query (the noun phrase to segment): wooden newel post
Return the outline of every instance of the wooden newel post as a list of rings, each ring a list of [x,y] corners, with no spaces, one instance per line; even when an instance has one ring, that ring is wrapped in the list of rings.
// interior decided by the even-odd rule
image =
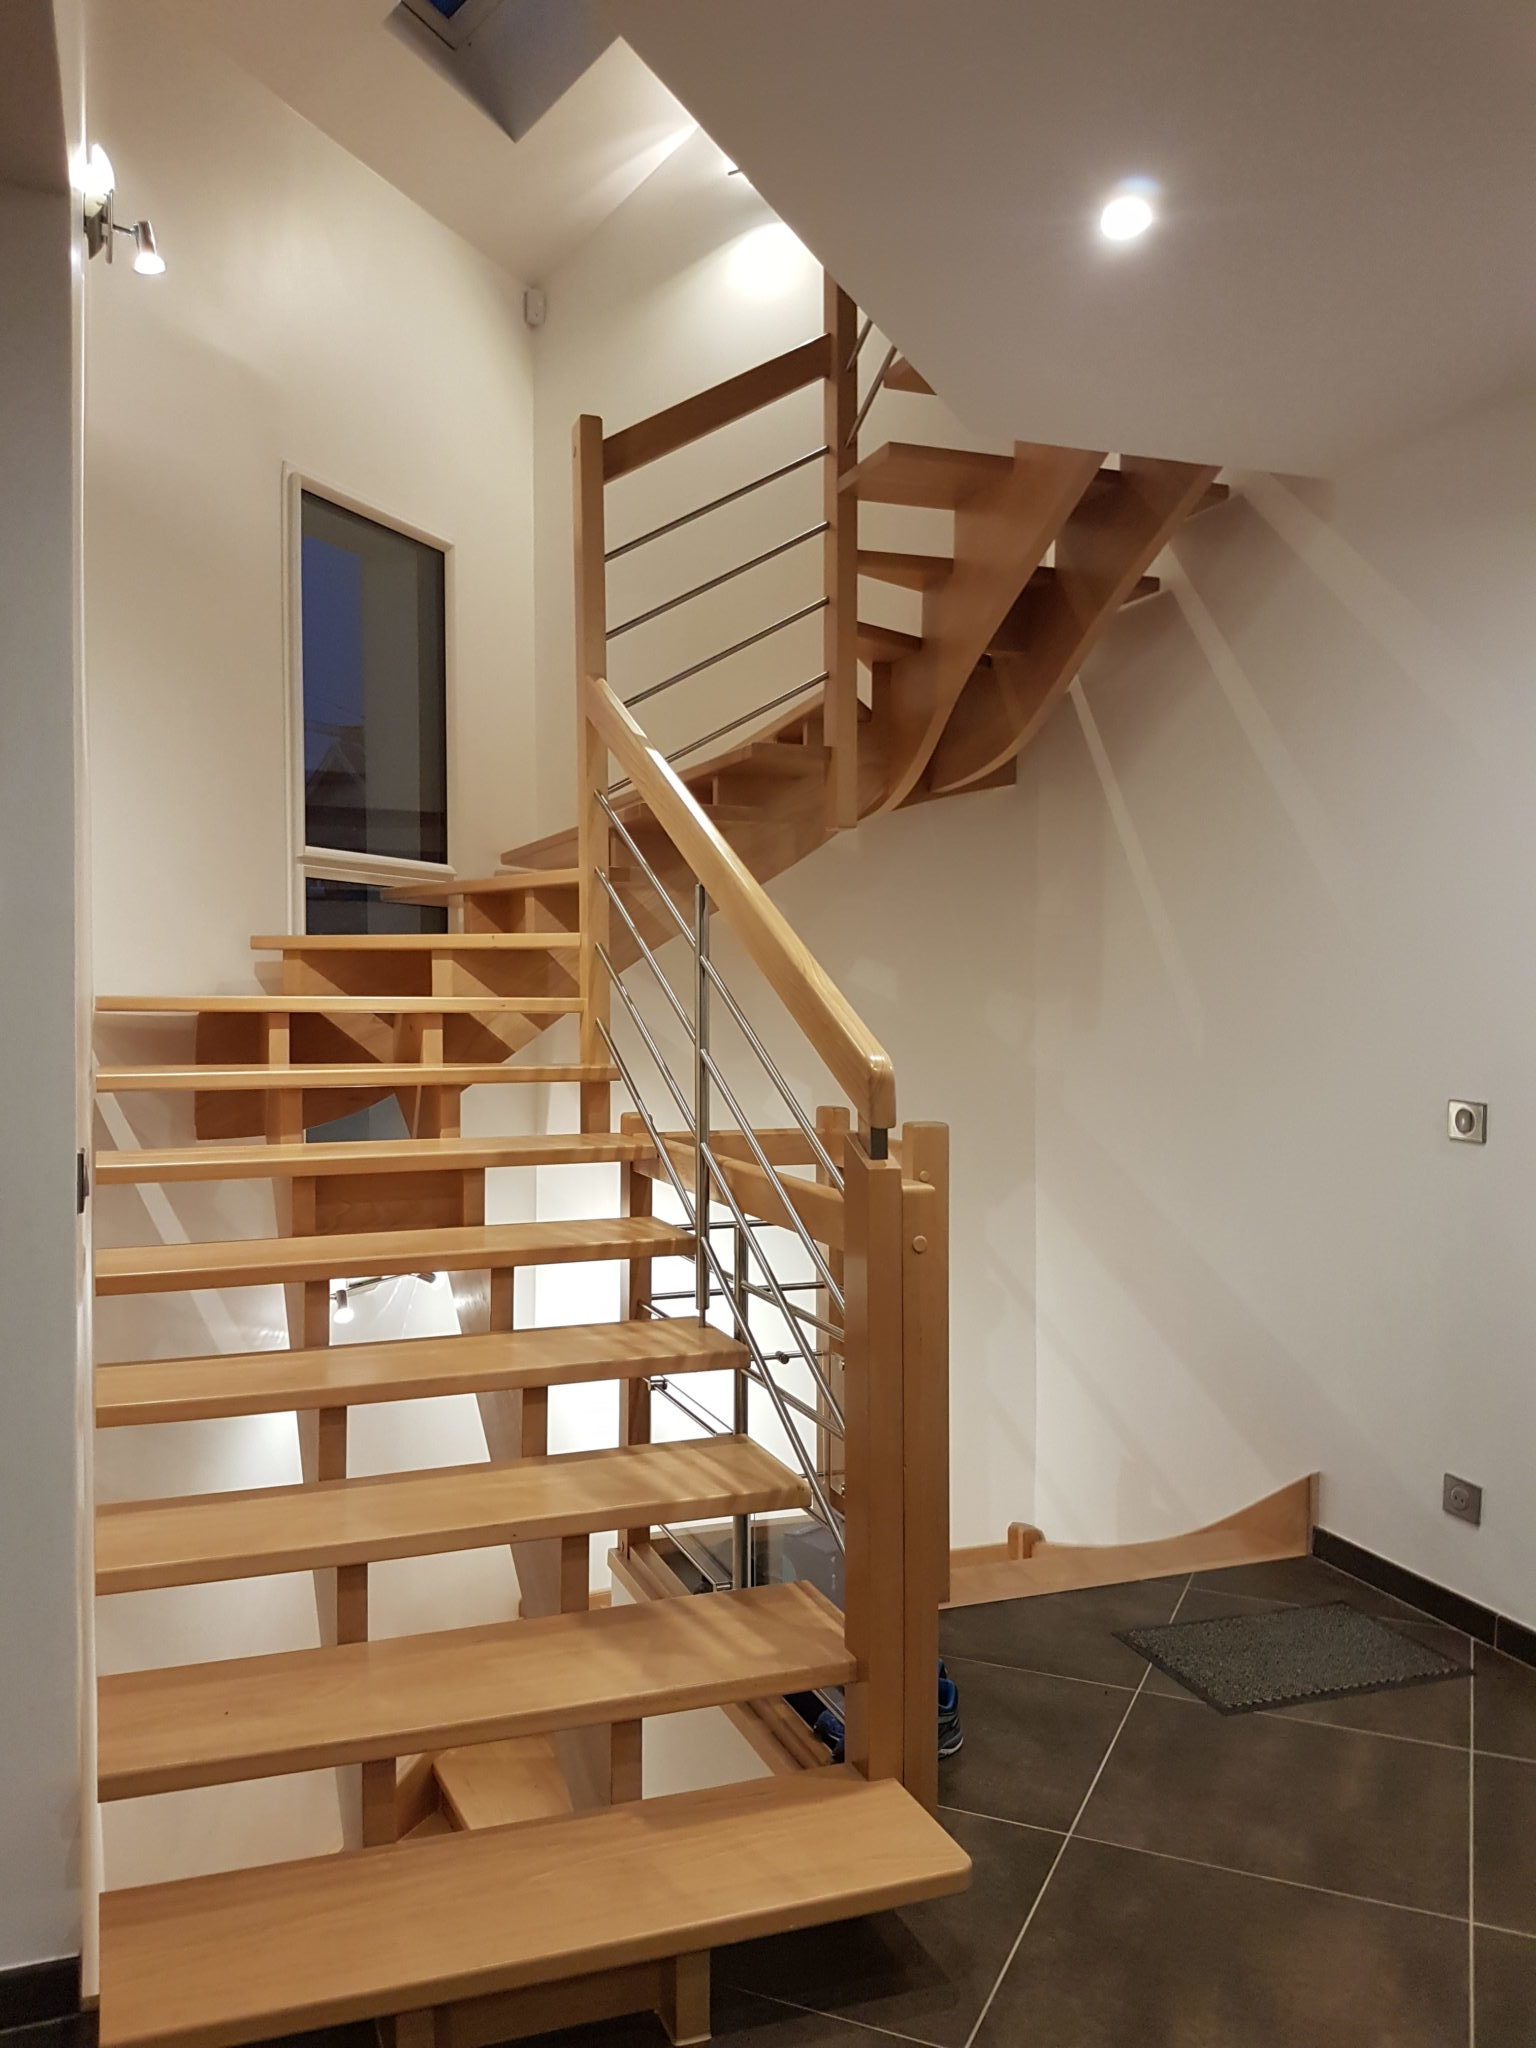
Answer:
[[[824,286],[824,322],[831,345],[824,395],[824,433],[828,449],[824,482],[824,589],[829,602],[824,617],[824,667],[827,673],[824,697],[823,740],[830,752],[827,824],[835,830],[858,824],[857,592],[858,504],[841,493],[840,484],[858,458],[851,438],[857,409],[857,370],[852,358],[857,335],[857,310],[852,300],[827,276]]]
[[[902,1229],[903,1197],[901,1169],[893,1159],[871,1160],[862,1135],[850,1134],[845,1144],[844,1373],[846,1494],[845,1633],[860,1675],[847,1691],[846,1757],[870,1778],[901,1778],[905,1761],[905,1608]]]
[[[904,1628],[906,1688],[903,1779],[909,1791],[931,1808],[937,1804],[937,1670],[939,1608],[948,1595],[949,1545],[949,1130],[940,1123],[905,1124],[901,1137],[902,1205],[904,1560]]]
[[[575,563],[575,642],[578,706],[578,850],[581,947],[579,958],[581,1013],[579,1058],[585,1064],[604,1064],[610,1058],[599,1027],[610,1024],[612,994],[596,949],[609,943],[609,903],[595,870],[609,866],[610,826],[599,799],[608,782],[608,750],[593,728],[589,713],[590,680],[606,676],[607,658],[603,427],[599,416],[582,415],[573,430],[573,512]],[[586,1133],[611,1129],[611,1095],[608,1083],[582,1083],[580,1127]]]

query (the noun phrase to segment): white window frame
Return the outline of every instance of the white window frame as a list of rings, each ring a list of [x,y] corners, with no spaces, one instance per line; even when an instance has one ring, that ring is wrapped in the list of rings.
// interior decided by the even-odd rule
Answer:
[[[464,46],[497,8],[502,0],[466,0],[452,18],[443,16],[428,0],[401,0],[401,4],[439,40],[456,50]]]
[[[283,598],[285,625],[285,738],[288,769],[286,800],[289,883],[289,931],[297,935],[306,929],[306,880],[312,876],[378,887],[403,885],[418,880],[452,880],[457,872],[452,864],[456,809],[456,551],[452,543],[285,463],[283,467]],[[449,860],[441,863],[309,846],[305,843],[304,734],[302,602],[302,500],[306,493],[433,548],[444,556],[445,719],[446,723],[446,795]]]

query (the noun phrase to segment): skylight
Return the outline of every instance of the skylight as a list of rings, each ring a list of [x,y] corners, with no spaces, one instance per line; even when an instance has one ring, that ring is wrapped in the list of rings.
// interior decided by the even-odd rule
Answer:
[[[497,9],[503,0],[401,0],[401,5],[440,39],[455,48],[462,47]]]

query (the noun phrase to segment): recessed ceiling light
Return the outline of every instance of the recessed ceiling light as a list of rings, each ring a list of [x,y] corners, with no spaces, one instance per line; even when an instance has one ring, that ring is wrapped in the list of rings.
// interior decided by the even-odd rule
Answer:
[[[1156,219],[1155,211],[1149,198],[1142,191],[1122,190],[1110,198],[1103,206],[1099,218],[1099,229],[1104,238],[1117,242],[1133,240],[1144,234]]]

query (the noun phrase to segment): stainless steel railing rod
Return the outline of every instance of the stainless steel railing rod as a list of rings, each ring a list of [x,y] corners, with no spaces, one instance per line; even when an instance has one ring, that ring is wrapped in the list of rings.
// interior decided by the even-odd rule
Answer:
[[[628,554],[819,460],[831,451],[824,444],[738,488],[657,526],[607,551],[604,562],[612,562]]]
[[[822,522],[714,577],[709,579],[610,629],[605,636],[608,642],[669,613],[696,598],[721,587],[753,569],[777,558],[828,531],[828,522]]]
[[[776,620],[766,627],[675,673],[623,700],[626,708],[633,709],[680,683],[700,674],[737,654],[777,634],[795,623],[819,613],[827,608],[829,600],[823,597]]]

